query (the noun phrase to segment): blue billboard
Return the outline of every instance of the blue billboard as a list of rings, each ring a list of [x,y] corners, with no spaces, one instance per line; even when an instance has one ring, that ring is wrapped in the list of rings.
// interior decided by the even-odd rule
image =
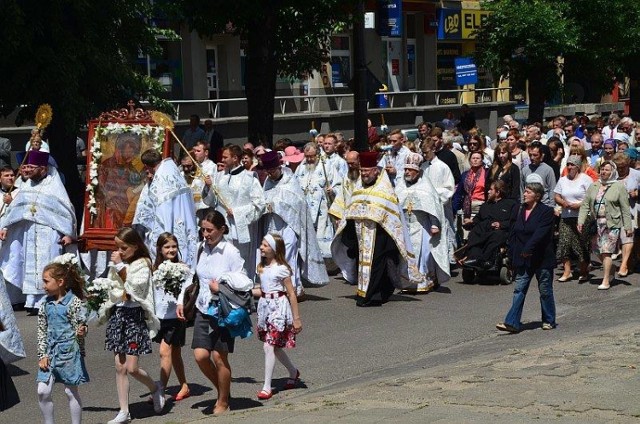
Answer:
[[[460,86],[472,84],[476,84],[478,81],[478,74],[476,66],[471,57],[458,57],[454,59],[455,72],[456,76],[456,85]]]
[[[395,37],[402,37],[402,0],[378,0],[378,20],[377,31],[380,36]]]

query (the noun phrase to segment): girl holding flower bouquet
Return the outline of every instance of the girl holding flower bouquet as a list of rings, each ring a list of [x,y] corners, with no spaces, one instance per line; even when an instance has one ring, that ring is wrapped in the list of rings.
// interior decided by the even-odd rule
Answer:
[[[151,262],[149,252],[139,234],[130,227],[123,227],[115,236],[116,251],[112,252],[108,278],[112,283],[109,289],[108,298],[99,311],[100,323],[107,322],[105,349],[114,353],[118,399],[120,408],[118,415],[107,424],[126,423],[130,421],[129,406],[129,375],[145,385],[152,393],[153,405],[156,413],[161,413],[165,403],[164,390],[160,383],[156,383],[138,364],[138,356],[151,353],[151,340],[160,328],[160,323],[155,315],[154,296],[151,280]]]
[[[166,388],[173,367],[181,388],[175,397],[176,402],[191,396],[186,380],[183,360],[181,354],[181,348],[185,343],[186,325],[184,321],[178,319],[176,313],[177,296],[190,284],[191,271],[186,264],[179,262],[179,247],[177,238],[172,233],[164,232],[158,238],[156,245],[156,260],[153,267],[154,273],[152,278],[154,285],[155,312],[160,321],[160,329],[153,341],[160,344],[160,380],[162,387]]]
[[[54,424],[54,409],[52,397],[54,382],[64,383],[66,395],[68,399],[72,424],[80,424],[82,419],[82,406],[77,386],[90,381],[85,365],[84,337],[87,331],[85,306],[83,301],[84,297],[84,282],[75,255],[67,254],[58,257],[51,263],[44,267],[42,277],[46,297],[39,309],[38,316],[37,349],[39,370],[37,376],[37,386],[38,400],[45,424]]]

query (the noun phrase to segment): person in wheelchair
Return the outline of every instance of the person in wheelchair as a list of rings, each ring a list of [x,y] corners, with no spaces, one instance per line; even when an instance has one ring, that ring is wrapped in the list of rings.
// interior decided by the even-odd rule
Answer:
[[[496,180],[490,184],[487,201],[480,208],[474,218],[463,221],[463,225],[471,228],[466,245],[459,249],[456,255],[459,259],[459,263],[465,267],[472,267],[490,270],[499,270],[508,238],[516,215],[515,213],[519,205],[516,200],[504,198],[506,192],[505,183],[501,180]]]

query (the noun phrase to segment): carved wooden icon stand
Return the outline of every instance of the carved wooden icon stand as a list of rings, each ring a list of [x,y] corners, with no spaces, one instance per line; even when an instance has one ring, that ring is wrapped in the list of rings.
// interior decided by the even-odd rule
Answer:
[[[146,172],[140,158],[141,154],[148,149],[153,148],[161,152],[163,158],[169,157],[171,150],[169,132],[152,120],[149,112],[135,106],[134,101],[129,101],[126,108],[102,113],[99,118],[90,121],[88,134],[86,186],[83,220],[83,231],[78,243],[81,252],[93,249],[104,250],[115,250],[114,236],[121,228],[131,225],[139,196],[146,183]]]

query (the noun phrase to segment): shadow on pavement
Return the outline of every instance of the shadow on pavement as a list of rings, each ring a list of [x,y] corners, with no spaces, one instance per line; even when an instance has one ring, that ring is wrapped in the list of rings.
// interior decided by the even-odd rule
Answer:
[[[307,292],[305,292],[305,301],[324,301],[331,300],[330,298],[322,297],[310,294]]]
[[[229,401],[231,411],[247,410],[263,406],[263,404],[256,400],[248,398],[242,398],[231,397]],[[200,402],[196,403],[191,406],[192,409],[201,409],[202,415],[212,415],[215,403],[215,399],[208,399]]]
[[[29,372],[18,367],[13,364],[6,364],[6,367],[9,375],[13,377],[28,375],[30,374]]]
[[[240,383],[257,384],[257,381],[252,377],[234,377],[233,379],[232,377],[232,382],[236,383]]]

